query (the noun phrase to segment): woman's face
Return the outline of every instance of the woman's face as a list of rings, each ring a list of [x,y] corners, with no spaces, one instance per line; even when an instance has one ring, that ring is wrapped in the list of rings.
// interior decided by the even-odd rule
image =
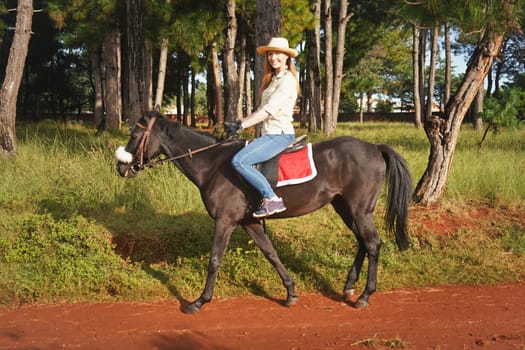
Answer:
[[[277,72],[280,72],[281,70],[286,68],[286,64],[289,57],[287,54],[281,52],[275,51],[268,51],[267,56],[268,62],[273,69]]]

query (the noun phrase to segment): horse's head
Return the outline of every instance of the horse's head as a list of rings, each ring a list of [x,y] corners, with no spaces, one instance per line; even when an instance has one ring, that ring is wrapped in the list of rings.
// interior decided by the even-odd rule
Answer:
[[[139,171],[145,168],[152,159],[159,155],[161,151],[160,142],[154,135],[155,130],[155,122],[159,119],[164,117],[159,112],[151,111],[146,113],[146,116],[140,119],[132,129],[129,141],[126,146],[119,146],[115,153],[117,160],[116,168],[119,174],[123,177],[135,177]]]

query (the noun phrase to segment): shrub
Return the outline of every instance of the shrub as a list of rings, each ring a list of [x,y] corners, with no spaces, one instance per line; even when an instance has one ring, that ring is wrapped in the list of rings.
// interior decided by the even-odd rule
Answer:
[[[78,297],[108,295],[112,297],[125,297],[140,290],[148,294],[147,289],[154,289],[149,278],[140,268],[124,260],[114,252],[109,233],[79,215],[66,220],[57,221],[49,214],[25,216],[3,231],[11,232],[0,240],[0,303],[22,303],[47,300],[51,301],[69,295],[72,300]]]

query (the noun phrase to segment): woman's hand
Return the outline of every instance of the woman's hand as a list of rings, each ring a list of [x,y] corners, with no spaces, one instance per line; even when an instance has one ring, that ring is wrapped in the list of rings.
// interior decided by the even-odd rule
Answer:
[[[238,120],[231,122],[224,122],[224,129],[228,137],[237,137],[243,129],[242,125],[242,121]]]

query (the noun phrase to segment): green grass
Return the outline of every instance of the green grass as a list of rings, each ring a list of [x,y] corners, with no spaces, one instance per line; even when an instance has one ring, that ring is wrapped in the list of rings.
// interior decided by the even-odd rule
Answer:
[[[490,203],[497,206],[520,205],[525,199],[525,142],[523,142],[525,135],[525,128],[506,130],[497,134],[490,134],[485,141],[482,152],[478,153],[478,145],[482,137],[482,133],[474,130],[469,124],[465,124],[462,128],[457,144],[450,175],[447,184],[444,200],[463,201],[473,200]],[[420,179],[426,169],[430,148],[428,141],[423,130],[417,130],[409,124],[403,123],[343,123],[338,126],[336,135],[343,135],[348,134],[375,143],[385,143],[391,145],[407,159],[413,176],[416,182]],[[322,135],[317,134],[309,137],[314,141],[322,139]]]
[[[24,303],[93,300],[137,300],[178,297],[191,299],[199,295],[204,283],[212,240],[213,222],[205,211],[197,189],[170,164],[147,170],[132,180],[121,179],[115,171],[113,153],[117,146],[126,143],[125,132],[110,133],[100,137],[93,136],[93,130],[81,125],[47,122],[38,124],[21,124],[17,126],[19,141],[18,157],[0,160],[0,305],[14,305]],[[447,237],[424,232],[413,238],[410,251],[399,253],[391,237],[386,237],[381,219],[383,204],[381,198],[377,212],[377,225],[383,242],[379,278],[379,290],[402,287],[465,283],[474,284],[521,281],[525,279],[525,224],[513,221],[489,222],[486,229],[459,231]],[[442,205],[451,211],[460,211],[471,205],[481,204],[522,213],[525,201],[525,130],[505,131],[486,140],[482,154],[478,154],[477,146],[482,134],[463,126]],[[303,217],[268,222],[269,233],[283,262],[295,278],[298,292],[315,291],[331,293],[340,291],[356,251],[356,241],[329,207]],[[245,233],[238,228],[234,233],[222,265],[215,291],[217,296],[258,295],[284,296],[285,291],[277,274]],[[406,158],[416,182],[424,171],[428,157],[428,143],[423,131],[402,123],[342,124],[338,125],[338,134],[349,134],[371,142],[390,144]],[[410,222],[411,232],[418,232],[418,222]],[[322,140],[322,135],[308,135],[311,141]],[[357,288],[363,288],[364,274]]]

